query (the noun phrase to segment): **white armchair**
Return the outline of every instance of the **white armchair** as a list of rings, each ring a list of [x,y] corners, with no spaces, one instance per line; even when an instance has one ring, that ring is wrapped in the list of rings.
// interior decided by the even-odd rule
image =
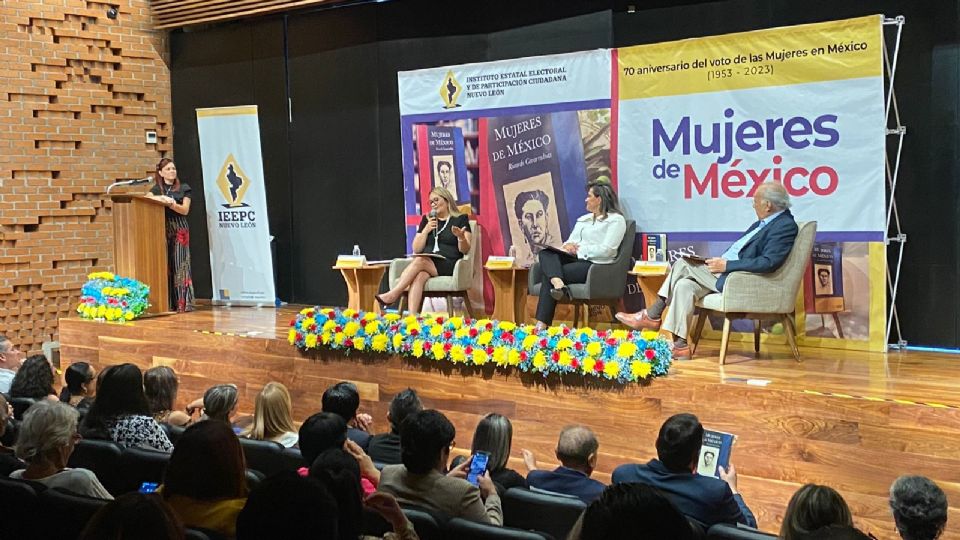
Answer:
[[[796,329],[793,319],[798,291],[806,268],[809,262],[817,227],[817,222],[801,222],[793,248],[781,267],[772,273],[760,274],[745,272],[734,272],[728,275],[723,292],[709,294],[696,303],[699,313],[691,339],[691,353],[695,352],[707,317],[711,313],[724,316],[724,322],[719,361],[724,365],[728,346],[731,322],[738,319],[754,319],[754,352],[760,352],[760,319],[773,319],[781,321],[795,360],[800,361],[799,350],[796,343]]]
[[[453,316],[453,298],[461,298],[467,315],[472,318],[472,313],[468,293],[474,286],[474,279],[482,275],[479,267],[480,231],[476,221],[470,219],[471,236],[470,249],[468,253],[455,264],[453,275],[449,276],[439,276],[431,278],[426,282],[424,289],[424,299],[434,297],[441,297],[445,298],[449,316]],[[412,262],[412,258],[398,258],[391,262],[389,270],[389,283],[391,288],[395,286],[405,268]],[[402,311],[408,295],[404,293],[400,300],[399,306]]]

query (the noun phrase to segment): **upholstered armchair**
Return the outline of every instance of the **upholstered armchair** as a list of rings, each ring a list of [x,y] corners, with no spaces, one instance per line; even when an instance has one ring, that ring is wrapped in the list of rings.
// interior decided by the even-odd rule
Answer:
[[[793,248],[781,267],[772,273],[760,274],[745,272],[733,272],[728,275],[722,293],[710,293],[697,302],[699,313],[691,338],[691,352],[695,352],[708,314],[721,315],[724,319],[719,362],[725,364],[732,320],[740,319],[754,319],[754,351],[759,353],[760,335],[760,319],[773,319],[781,322],[795,360],[801,361],[796,341],[796,329],[793,319],[797,296],[805,270],[809,262],[817,227],[817,222],[801,222]]]
[[[480,268],[479,252],[481,240],[481,233],[476,220],[470,220],[471,235],[470,250],[466,255],[455,264],[452,276],[439,276],[431,278],[426,282],[424,289],[424,298],[441,297],[445,298],[448,314],[453,316],[453,298],[462,298],[465,311],[468,316],[472,317],[468,292],[474,285],[474,280],[482,274]],[[392,260],[389,270],[389,282],[391,288],[395,286],[405,268],[412,262],[412,258],[401,258]],[[407,296],[405,292],[400,301],[399,306],[401,312],[407,300]]]
[[[587,313],[584,324],[589,324],[589,306],[598,304],[609,306],[613,315],[617,310],[617,303],[626,291],[627,274],[631,267],[633,248],[635,240],[636,226],[634,220],[626,220],[626,230],[615,260],[610,264],[591,264],[585,283],[579,284],[568,284],[573,300],[564,302],[574,304],[574,327],[579,327],[581,306],[587,306]],[[528,295],[539,296],[542,278],[539,267],[539,263],[535,263],[530,269],[528,276]]]

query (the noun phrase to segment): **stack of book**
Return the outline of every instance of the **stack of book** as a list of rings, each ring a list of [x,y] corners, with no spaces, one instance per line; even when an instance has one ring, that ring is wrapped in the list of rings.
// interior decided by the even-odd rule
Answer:
[[[640,258],[636,263],[633,270],[634,273],[644,275],[662,275],[666,273],[669,267],[666,254],[667,243],[666,234],[645,233],[641,233],[641,243]]]

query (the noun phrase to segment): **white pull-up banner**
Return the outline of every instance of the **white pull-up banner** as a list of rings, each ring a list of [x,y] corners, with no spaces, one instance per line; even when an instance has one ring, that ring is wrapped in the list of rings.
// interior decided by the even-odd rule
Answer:
[[[238,106],[234,107],[197,109],[197,117],[210,249],[213,302],[220,304],[274,305],[275,293],[259,130],[257,106]]]

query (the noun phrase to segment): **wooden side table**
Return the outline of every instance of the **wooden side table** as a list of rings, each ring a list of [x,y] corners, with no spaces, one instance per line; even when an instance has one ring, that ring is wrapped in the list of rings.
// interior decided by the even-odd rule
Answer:
[[[486,269],[494,288],[494,311],[492,316],[494,320],[509,321],[522,324],[525,318],[527,287],[529,269],[517,267],[505,268],[487,268]]]
[[[630,271],[629,274],[636,276],[638,284],[644,297],[645,303],[645,307],[648,307],[655,303],[658,297],[658,292],[666,279],[668,270],[664,269],[662,273],[644,272],[638,272]]]
[[[340,271],[346,283],[348,290],[348,308],[358,311],[362,310],[380,313],[379,306],[374,297],[378,292],[383,275],[387,268],[387,265],[366,265],[359,267],[346,267],[334,266],[333,269]]]

